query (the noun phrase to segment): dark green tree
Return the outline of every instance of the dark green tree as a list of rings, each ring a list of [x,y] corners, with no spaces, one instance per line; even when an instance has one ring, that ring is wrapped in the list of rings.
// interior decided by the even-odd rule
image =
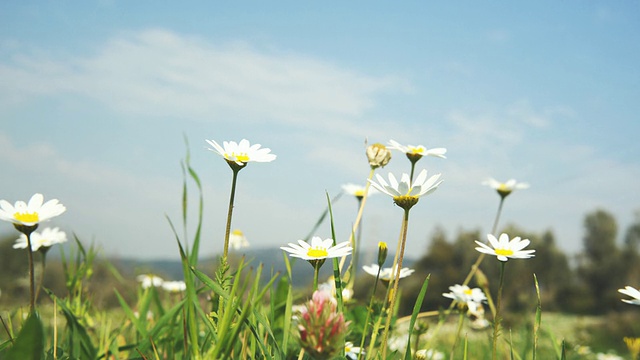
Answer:
[[[617,289],[623,287],[625,279],[621,276],[624,272],[624,264],[620,249],[616,243],[618,228],[615,218],[605,210],[599,209],[585,216],[584,225],[585,232],[583,240],[584,250],[584,255],[578,267],[578,272],[592,302],[586,309],[593,313],[603,313],[611,309],[620,308],[620,303]]]

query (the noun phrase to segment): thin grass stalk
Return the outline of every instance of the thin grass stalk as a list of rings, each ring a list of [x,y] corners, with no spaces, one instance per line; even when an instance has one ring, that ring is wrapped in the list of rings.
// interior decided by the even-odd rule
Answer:
[[[465,315],[464,311],[460,311],[457,329],[456,334],[456,336],[453,343],[450,355],[450,360],[454,359],[455,348],[456,349],[459,339],[461,331],[463,326]]]
[[[538,333],[541,325],[542,315],[541,301],[540,292],[537,276],[533,274],[536,291],[537,299],[536,315],[535,316],[533,340],[532,360],[536,360],[537,356],[538,337]]]
[[[387,344],[390,326],[397,297],[399,278],[400,280],[400,274],[402,267],[405,248],[407,235],[409,215],[409,209],[405,209],[401,230],[400,243],[400,248],[397,254],[397,262],[392,269],[392,275],[395,270],[395,278],[393,282],[393,288],[384,331],[383,335],[382,354],[382,358],[385,359],[386,357]]]
[[[57,321],[57,303],[58,302],[54,301],[54,312],[53,317],[54,315],[53,324],[53,347],[54,351],[53,352],[53,356],[54,360],[57,360],[57,344],[58,340]]]
[[[343,288],[341,278],[341,266],[337,258],[332,259],[334,273],[334,277],[336,292],[337,307],[337,311],[343,313],[343,303],[342,290]],[[328,203],[328,208],[330,219],[330,226],[333,242],[332,246],[336,246],[336,236],[331,201],[329,196],[327,192],[326,195]]]
[[[359,210],[350,235],[350,239],[352,247],[355,251],[355,239],[354,234],[356,234],[360,224],[362,217],[363,211],[366,203],[370,186],[370,181],[374,175],[375,169],[371,168],[365,187],[364,194],[360,206]],[[341,272],[343,267],[346,260],[346,256],[341,258],[340,263],[340,270]]]
[[[464,349],[463,360],[467,360],[468,356],[468,337],[469,336],[465,335],[464,344]]]
[[[494,319],[493,345],[492,348],[492,359],[495,360],[497,359],[497,340],[499,336],[501,319],[500,317],[502,293],[504,281],[504,270],[506,263],[501,261],[500,264],[500,276],[498,292],[497,298],[496,315]]]

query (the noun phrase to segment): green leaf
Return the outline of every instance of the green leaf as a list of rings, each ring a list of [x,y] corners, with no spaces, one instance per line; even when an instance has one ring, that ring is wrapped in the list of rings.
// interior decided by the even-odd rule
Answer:
[[[430,273],[425,279],[417,299],[416,300],[410,321],[408,332],[408,337],[407,346],[404,359],[407,360],[411,360],[411,339],[416,320],[424,299],[429,283]]]
[[[36,312],[31,312],[31,313],[25,322],[13,345],[4,358],[9,359],[39,360],[44,358],[44,350],[45,344],[43,324],[39,316]]]

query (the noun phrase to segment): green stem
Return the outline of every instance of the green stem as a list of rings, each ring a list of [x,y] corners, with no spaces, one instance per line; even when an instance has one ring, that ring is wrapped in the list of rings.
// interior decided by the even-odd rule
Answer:
[[[32,313],[35,309],[35,284],[34,271],[33,254],[31,240],[31,232],[26,233],[28,248],[27,247],[28,253],[29,271],[30,279],[29,277],[30,283],[30,310]]]
[[[353,249],[355,249],[355,241],[354,234],[358,231],[359,227],[362,217],[363,212],[368,196],[368,191],[370,187],[370,183],[368,180],[372,179],[373,175],[374,175],[375,169],[372,168],[370,171],[367,182],[365,186],[364,195],[361,201],[359,210],[357,215],[356,220],[352,228],[352,231],[350,237],[351,244]],[[340,272],[342,272],[342,269],[346,260],[346,256],[341,258],[339,266]]]
[[[313,289],[314,293],[318,288],[318,286],[319,270],[321,265],[318,264],[321,264],[317,261],[315,261],[313,265],[314,267],[313,287]]]
[[[42,267],[39,285],[36,290],[35,296],[35,300],[37,301],[39,294],[40,290],[43,286],[44,282],[45,271],[46,261],[46,256],[47,252],[48,248],[45,250],[41,252],[42,256]]]
[[[468,285],[471,279],[479,267],[485,256],[485,254],[481,253],[476,261],[472,266],[471,270],[468,274],[463,283],[463,285]],[[505,197],[501,197],[499,205],[493,225],[491,234],[495,236],[504,201]]]
[[[364,326],[361,340],[360,345],[360,349],[363,349],[365,341],[368,328],[370,315],[373,310],[373,303],[379,279],[380,273],[382,268],[379,266],[376,276],[376,278],[373,289],[371,294],[370,299],[369,305],[367,309],[367,314]],[[360,360],[362,356],[363,351],[360,351],[357,359]]]
[[[407,235],[409,214],[409,209],[405,209],[401,231],[400,244],[401,244],[397,258],[398,258],[397,265],[395,263],[392,269],[392,275],[395,271],[395,278],[393,282],[393,289],[391,294],[391,298],[388,310],[385,327],[383,335],[382,352],[382,358],[386,360],[386,354],[389,331],[392,317],[397,297],[398,287],[403,261]]]
[[[414,161],[409,158],[411,163],[410,179],[410,183],[413,185],[413,181],[415,168],[415,165],[417,161]]]
[[[501,317],[500,319],[501,301],[504,278],[504,270],[506,263],[501,261],[500,276],[498,292],[497,298],[496,313],[494,320],[493,344],[492,355],[492,359],[495,360],[497,359],[497,340],[499,336]]]
[[[226,227],[223,256],[225,260],[228,254],[229,240],[231,229],[231,225],[234,203],[235,195],[237,179],[238,173],[241,168],[237,169],[232,167],[233,174],[231,190],[230,197],[228,212]]]

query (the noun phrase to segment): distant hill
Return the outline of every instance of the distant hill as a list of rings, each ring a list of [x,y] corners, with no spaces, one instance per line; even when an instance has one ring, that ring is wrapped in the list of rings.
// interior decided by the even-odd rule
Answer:
[[[169,280],[179,280],[183,278],[182,262],[175,260],[141,260],[129,258],[111,258],[110,261],[122,272],[123,276],[133,276],[144,273],[153,273]],[[243,255],[251,268],[256,268],[261,262],[264,266],[262,280],[267,282],[271,275],[276,273],[287,274],[282,250],[278,248],[247,248],[240,251],[231,251],[229,255],[229,262],[236,265]],[[292,281],[294,286],[299,287],[310,286],[313,278],[313,267],[304,260],[288,257],[292,264]],[[208,275],[212,277],[218,264],[218,258],[209,256],[199,260],[199,268]],[[333,274],[332,261],[327,259],[320,272],[320,281],[324,281]],[[378,255],[373,253],[363,253],[360,257],[360,266],[359,272],[361,272],[361,265],[371,264]],[[405,258],[405,267],[414,263],[415,259]],[[386,266],[391,266],[392,257],[388,257]],[[347,258],[345,269],[351,259]]]

